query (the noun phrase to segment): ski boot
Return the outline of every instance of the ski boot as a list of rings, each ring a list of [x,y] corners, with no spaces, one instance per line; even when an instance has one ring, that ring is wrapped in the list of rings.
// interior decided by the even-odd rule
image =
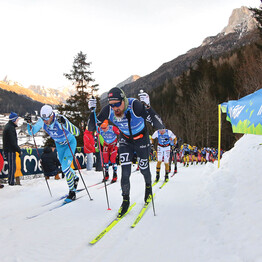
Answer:
[[[156,176],[155,182],[158,182],[160,177],[160,175],[158,173]]]
[[[152,198],[152,186],[150,184],[146,184],[145,195],[144,200],[146,203],[150,195]]]
[[[74,187],[76,191],[78,185],[79,179],[79,177],[76,177],[74,180]]]
[[[129,207],[130,204],[129,195],[125,195],[124,197],[123,195],[123,201],[121,206],[118,212],[118,217],[122,217],[127,211]]]
[[[66,199],[65,198],[65,203],[68,203],[74,201],[76,199],[76,195],[75,191],[70,190],[68,195]]]
[[[116,174],[114,171],[113,176],[111,183],[115,183],[117,180],[117,172]]]
[[[165,182],[168,182],[169,180],[168,174],[166,174],[165,177]]]
[[[108,171],[105,171],[105,176],[102,182],[106,182],[109,178],[109,174]]]

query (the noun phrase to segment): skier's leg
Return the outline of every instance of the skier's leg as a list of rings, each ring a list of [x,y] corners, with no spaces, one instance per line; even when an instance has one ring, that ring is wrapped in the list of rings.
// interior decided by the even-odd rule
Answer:
[[[79,179],[76,175],[74,170],[71,167],[71,165],[73,161],[73,157],[71,151],[72,149],[72,152],[75,152],[76,148],[76,140],[73,136],[73,139],[70,140],[70,144],[71,150],[67,144],[63,145],[56,144],[56,146],[63,173],[65,174],[68,186],[70,191],[75,191],[76,189],[77,184],[79,180]]]
[[[133,149],[133,144],[132,144],[128,142],[124,139],[122,139],[120,143],[119,150],[119,157],[121,164],[122,175],[121,178],[121,187],[122,191],[123,201],[119,210],[119,216],[120,216],[124,215],[127,211],[129,207],[130,203],[130,178],[133,155],[134,150]]]

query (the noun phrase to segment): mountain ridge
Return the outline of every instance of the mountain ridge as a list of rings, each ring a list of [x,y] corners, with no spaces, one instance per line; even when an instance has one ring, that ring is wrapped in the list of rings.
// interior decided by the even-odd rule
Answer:
[[[256,31],[256,21],[252,16],[252,12],[246,7],[242,6],[241,8],[237,8],[233,10],[227,26],[219,33],[215,36],[210,36],[205,38],[200,46],[190,49],[186,53],[181,55],[170,61],[164,63],[157,69],[149,74],[138,79],[134,82],[125,85],[122,88],[125,92],[127,96],[136,96],[140,89],[142,89],[148,92],[166,83],[166,81],[174,79],[194,66],[200,58],[207,59],[212,57],[217,58],[236,49],[254,42],[260,38]],[[101,105],[105,104],[105,100],[101,99]]]
[[[7,91],[13,92],[19,95],[23,95],[34,100],[39,102],[53,105],[57,105],[61,103],[65,103],[66,99],[73,94],[75,94],[73,90],[67,87],[66,87],[61,91],[57,89],[46,88],[42,86],[36,86],[32,85],[27,88],[24,87],[20,84],[14,81],[0,81],[0,88]]]

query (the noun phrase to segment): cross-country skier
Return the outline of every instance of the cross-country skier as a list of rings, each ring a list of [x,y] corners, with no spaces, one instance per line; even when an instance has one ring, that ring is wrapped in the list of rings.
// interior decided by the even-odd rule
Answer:
[[[169,178],[168,176],[169,170],[170,147],[170,141],[172,140],[176,140],[174,141],[175,143],[177,139],[176,137],[171,130],[165,129],[162,129],[155,131],[152,136],[152,142],[154,139],[158,139],[157,156],[158,162],[157,160],[156,171],[156,177],[155,182],[158,182],[160,177],[160,174],[161,164],[164,157],[165,169],[165,181],[167,182]]]
[[[66,175],[67,182],[69,189],[69,193],[67,199],[68,201],[75,200],[76,196],[75,192],[78,184],[79,179],[76,175],[74,171],[71,166],[73,160],[73,156],[70,150],[74,153],[76,149],[77,143],[75,136],[78,136],[80,132],[78,128],[73,125],[67,118],[59,114],[55,113],[50,105],[45,105],[40,109],[40,114],[41,118],[32,126],[31,114],[27,114],[25,117],[25,121],[28,123],[27,128],[30,135],[37,133],[42,127],[48,135],[55,141],[56,148],[58,153],[59,160],[62,167],[62,172]],[[68,145],[67,140],[69,143]]]
[[[198,153],[199,155],[197,146],[193,146],[192,149],[192,159],[191,164],[193,164],[195,160],[196,164],[198,164]]]
[[[206,148],[204,147],[202,148],[201,149],[201,166],[204,162],[206,164],[207,163],[206,158]]]
[[[145,203],[152,193],[151,176],[149,165],[149,161],[150,143],[145,121],[150,122],[156,129],[165,128],[160,118],[150,106],[150,100],[148,94],[142,91],[139,95],[140,101],[134,98],[127,98],[122,89],[115,87],[108,92],[108,98],[109,104],[103,107],[97,118],[99,125],[106,119],[108,119],[119,128],[120,132],[119,147],[120,159],[122,172],[121,185],[123,200],[122,204],[119,210],[119,216],[124,215],[128,210],[130,203],[130,178],[133,155],[135,151],[139,159],[139,168],[145,179],[145,198],[144,196]],[[94,112],[92,112],[89,119],[88,130],[95,130],[95,123]],[[96,108],[96,99],[90,99],[88,105],[90,109]]]
[[[187,168],[189,165],[189,157],[191,150],[192,147],[189,144],[185,143],[182,146],[181,144],[181,149],[183,157],[183,162],[184,166],[186,165]]]
[[[116,160],[118,148],[117,143],[117,137],[120,133],[119,129],[115,126],[113,126],[108,124],[108,120],[106,120],[101,124],[100,129],[100,133],[104,139],[103,152],[103,156],[105,172],[105,176],[104,181],[107,181],[109,178],[109,161],[111,162],[113,169],[113,177],[111,182],[113,183],[117,181],[117,167]]]

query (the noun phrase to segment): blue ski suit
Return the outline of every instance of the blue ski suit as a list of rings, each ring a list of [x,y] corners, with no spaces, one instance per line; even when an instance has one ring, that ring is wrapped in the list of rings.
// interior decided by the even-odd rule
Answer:
[[[57,116],[60,115],[54,113],[54,117],[53,121],[50,125],[46,125],[40,117],[34,125],[27,124],[27,127],[29,135],[36,134],[42,127],[49,136],[55,141],[56,147],[58,153],[58,157],[62,167],[62,170],[66,177],[69,190],[75,191],[74,185],[74,181],[77,177],[74,171],[71,166],[73,160],[73,156],[71,152],[75,152],[77,144],[75,136],[78,136],[80,133],[79,129],[72,124],[67,118],[63,116],[66,122],[63,124],[64,132],[61,125],[57,120]],[[68,145],[67,141],[68,139],[69,145]],[[71,146],[71,151],[70,149]]]

